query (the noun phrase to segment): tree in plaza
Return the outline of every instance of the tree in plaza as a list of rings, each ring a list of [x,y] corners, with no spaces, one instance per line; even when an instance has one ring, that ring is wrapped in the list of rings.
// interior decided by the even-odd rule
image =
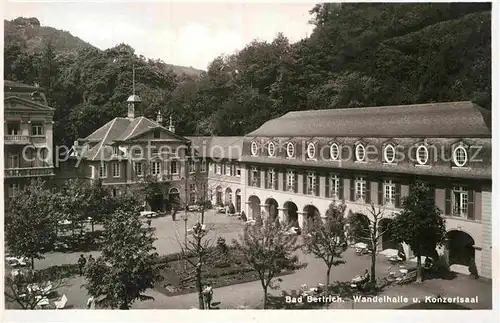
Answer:
[[[76,230],[80,229],[80,238],[83,234],[84,223],[89,205],[89,195],[90,191],[87,183],[81,179],[71,179],[66,181],[60,191],[56,194],[58,201],[58,213],[59,221],[69,221],[72,233],[72,241],[75,245],[77,241]]]
[[[32,180],[32,181],[17,193],[8,203],[5,213],[5,234],[6,244],[10,253],[18,257],[25,257],[31,260],[31,267],[34,268],[34,259],[43,259],[43,253],[50,249],[54,244],[55,240],[56,220],[54,216],[58,204],[53,194],[40,179]]]
[[[105,189],[102,185],[102,181],[99,179],[87,187],[88,190],[87,194],[86,213],[85,211],[87,217],[90,218],[91,224],[92,232],[94,232],[94,224],[101,222],[108,215],[112,213],[111,204],[112,203],[111,198],[109,191]]]
[[[206,237],[209,231],[209,230],[204,224],[197,222],[192,228],[187,231],[189,235],[181,249],[182,258],[186,261],[195,272],[196,285],[198,293],[199,309],[204,309],[205,302],[203,296],[202,270],[208,259],[214,256],[214,242]]]
[[[382,239],[385,234],[390,234],[392,227],[392,220],[387,219],[388,223],[387,225],[381,225],[381,221],[383,217],[386,209],[382,206],[375,206],[373,202],[366,208],[370,216],[360,213],[356,213],[352,214],[347,217],[348,228],[347,232],[349,237],[357,242],[361,242],[366,244],[368,250],[371,254],[371,265],[370,282],[373,288],[376,284],[376,255],[378,246],[382,244]]]
[[[327,267],[326,276],[326,285],[328,288],[330,281],[330,273],[332,266],[336,266],[346,263],[342,258],[342,254],[347,248],[345,233],[345,222],[344,215],[346,208],[345,203],[338,205],[333,201],[326,212],[326,218],[324,222],[320,217],[313,217],[307,224],[304,237],[304,245],[306,252],[313,254],[317,258],[322,259]]]
[[[266,216],[262,224],[256,223],[249,223],[245,225],[243,233],[239,240],[233,240],[236,249],[244,258],[248,265],[256,271],[259,277],[264,294],[264,310],[267,306],[268,292],[269,287],[274,288],[272,281],[275,277],[281,274],[283,270],[300,268],[300,264],[297,256],[292,253],[301,248],[297,241],[297,236],[286,232],[279,222]]]
[[[57,276],[49,277],[45,272],[29,269],[27,270],[13,270],[13,272],[5,275],[5,287],[4,294],[7,301],[16,303],[18,305],[23,309],[28,309],[32,310],[37,308],[39,304],[44,298],[48,298],[53,292],[65,284],[65,280]]]
[[[148,289],[154,287],[154,283],[162,279],[155,264],[158,256],[152,244],[156,239],[151,231],[144,227],[139,215],[140,207],[139,203],[131,208],[132,204],[128,204],[123,207],[117,207],[114,213],[104,221],[104,233],[100,256],[94,262],[88,263],[84,274],[88,282],[85,286],[89,294],[95,298],[98,305],[108,308],[129,309],[132,303],[138,299],[142,301],[153,298],[142,293]],[[127,197],[137,202],[130,194],[120,199],[124,201]]]
[[[402,211],[395,217],[393,226],[394,230],[394,234],[397,240],[408,244],[417,258],[417,281],[422,282],[421,256],[434,254],[436,247],[442,244],[446,232],[445,221],[441,216],[441,212],[435,204],[434,190],[424,183],[420,181],[416,181],[410,188],[409,194],[402,202]]]

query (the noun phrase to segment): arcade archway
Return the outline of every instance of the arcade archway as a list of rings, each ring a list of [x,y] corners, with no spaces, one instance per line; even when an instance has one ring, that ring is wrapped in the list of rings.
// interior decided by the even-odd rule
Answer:
[[[168,208],[172,209],[175,208],[179,208],[180,206],[180,193],[178,188],[172,187],[174,188],[170,188],[168,195],[168,201],[169,203]]]
[[[278,218],[278,209],[279,205],[277,201],[273,198],[268,198],[265,202],[267,209],[268,214],[271,219],[275,219]]]
[[[251,196],[250,196],[248,201],[249,203],[249,208],[250,214],[252,219],[256,220],[261,218],[260,206],[261,202],[259,198],[257,196],[253,195]]]
[[[446,249],[448,253],[448,264],[450,265],[457,264],[466,266],[470,265],[471,261],[475,261],[475,252],[474,247],[475,241],[470,235],[465,232],[456,230],[450,230],[446,235]]]
[[[297,206],[294,202],[288,201],[284,203],[284,210],[286,223],[290,226],[299,227],[298,218],[298,208]]]
[[[387,249],[391,249],[398,250],[399,245],[394,238],[392,226],[392,219],[386,218],[384,218],[379,221],[378,229],[381,234],[382,232],[382,248],[383,250]]]
[[[222,188],[219,186],[217,186],[216,191],[216,206],[220,206],[221,207],[225,205],[223,205],[222,194]]]
[[[224,202],[225,205],[229,205],[232,201],[232,192],[231,188],[227,187],[225,191]]]
[[[236,211],[237,213],[241,213],[241,191],[239,188],[235,193],[235,205]]]

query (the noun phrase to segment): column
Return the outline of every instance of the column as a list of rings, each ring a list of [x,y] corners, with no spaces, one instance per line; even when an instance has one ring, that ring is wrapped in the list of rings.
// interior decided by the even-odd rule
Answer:
[[[302,211],[299,211],[297,212],[298,216],[298,224],[301,229],[303,229],[303,224],[304,216],[306,213]]]
[[[262,204],[261,203],[260,208],[261,217],[263,217],[264,214],[266,218],[269,216],[269,204]]]
[[[285,223],[285,213],[286,209],[284,208],[278,208],[278,214],[280,223]]]

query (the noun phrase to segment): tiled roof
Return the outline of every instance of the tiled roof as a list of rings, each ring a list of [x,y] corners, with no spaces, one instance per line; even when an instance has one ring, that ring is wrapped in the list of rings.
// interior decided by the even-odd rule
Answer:
[[[97,143],[92,148],[87,151],[86,157],[92,160],[97,160],[108,155],[112,152],[103,150],[106,145],[110,145],[116,142],[130,140],[153,129],[160,128],[169,133],[168,129],[162,126],[156,122],[142,116],[133,119],[123,118],[115,118],[107,123],[82,140],[92,143]],[[171,133],[173,136],[182,141],[188,141],[184,137]]]
[[[298,136],[321,137],[433,137],[491,137],[491,112],[480,107],[468,101],[460,102],[432,103],[426,104],[340,109],[298,111],[290,112],[281,117],[268,121],[256,130],[245,136],[252,137],[283,137]]]
[[[199,155],[199,156],[212,158],[215,159],[238,159],[242,156],[243,138],[245,137],[231,136],[223,136],[225,137],[217,136],[203,136],[199,137],[185,137],[191,141],[191,145]]]

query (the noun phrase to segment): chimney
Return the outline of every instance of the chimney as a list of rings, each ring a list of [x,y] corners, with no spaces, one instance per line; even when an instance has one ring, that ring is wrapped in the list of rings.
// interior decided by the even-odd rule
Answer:
[[[162,125],[162,123],[163,119],[160,111],[158,111],[157,116],[156,122],[161,125]]]
[[[173,125],[172,116],[170,116],[169,125],[168,130],[173,133],[175,133],[175,127]]]

